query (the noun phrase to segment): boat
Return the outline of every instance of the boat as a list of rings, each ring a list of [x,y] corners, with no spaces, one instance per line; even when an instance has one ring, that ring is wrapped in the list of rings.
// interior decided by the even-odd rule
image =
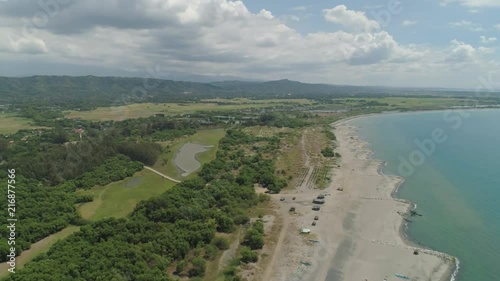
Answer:
[[[403,275],[399,274],[395,274],[396,277],[403,279],[409,280],[410,278],[410,277]]]

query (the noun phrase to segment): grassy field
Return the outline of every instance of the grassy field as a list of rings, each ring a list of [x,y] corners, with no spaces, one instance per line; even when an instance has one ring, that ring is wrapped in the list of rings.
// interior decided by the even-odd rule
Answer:
[[[58,241],[63,239],[67,237],[80,229],[76,226],[69,226],[62,230],[41,240],[36,243],[32,244],[30,249],[22,252],[22,254],[16,258],[16,270],[20,269],[26,264],[32,260],[37,256],[48,251],[52,245],[53,245]],[[9,267],[5,262],[0,265],[0,277],[5,276],[8,272],[7,270]]]
[[[159,195],[174,186],[176,184],[148,170],[143,170],[136,173],[133,177],[109,184],[103,187],[94,187],[89,190],[79,190],[79,194],[90,194],[94,196],[94,201],[87,203],[81,204],[78,208],[83,218],[94,221],[109,217],[113,217],[117,218],[124,217],[131,213],[139,201],[147,199]]]
[[[269,107],[270,105],[274,106],[296,104],[304,104],[308,101],[300,99],[296,100],[254,100],[250,104],[248,100],[239,101],[235,100],[225,100],[221,99],[215,101],[231,103],[227,105],[219,105],[215,102],[197,103],[183,104],[169,103],[155,104],[151,103],[133,104],[125,106],[111,107],[103,107],[90,111],[65,111],[64,113],[66,118],[81,118],[87,120],[99,121],[112,120],[118,121],[132,118],[149,117],[159,113],[167,115],[184,114],[193,113],[199,111],[230,111],[244,109]]]
[[[163,147],[169,146],[168,151],[166,151],[160,156],[158,160],[152,168],[160,172],[173,178],[181,180],[182,179],[180,170],[176,167],[174,160],[177,152],[185,143],[191,142],[208,146],[215,146],[206,152],[197,154],[196,159],[203,164],[212,160],[215,159],[216,152],[218,148],[219,140],[224,137],[225,133],[224,129],[214,129],[212,130],[200,130],[194,135],[177,140],[171,143],[169,142],[162,143]],[[188,178],[196,174],[192,173]]]
[[[8,113],[0,113],[0,134],[8,134],[15,133],[19,130],[24,129],[30,129],[30,128],[34,129],[35,127],[31,126],[30,122],[32,122],[30,119],[18,117],[14,114]]]
[[[284,104],[286,103],[291,104],[304,104],[304,105],[313,103],[313,101],[306,99],[273,99],[259,100],[255,100],[244,98],[236,98],[232,99],[206,99],[202,101],[209,102],[221,102],[235,104],[275,104],[273,103]]]
[[[447,108],[452,106],[456,106],[471,105],[465,99],[457,98],[451,98],[442,97],[438,98],[418,97],[385,97],[383,98],[348,98],[336,99],[339,101],[343,101],[347,105],[353,105],[353,106],[362,101],[371,102],[385,103],[389,104],[389,107],[396,108],[411,110],[418,109],[438,109]]]

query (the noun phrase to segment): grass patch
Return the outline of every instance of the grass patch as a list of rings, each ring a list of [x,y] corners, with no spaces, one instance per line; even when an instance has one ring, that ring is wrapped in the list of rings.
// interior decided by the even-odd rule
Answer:
[[[107,185],[103,187],[98,186],[88,190],[83,190],[77,191],[81,194],[89,194],[94,196],[94,201],[87,203],[81,204],[78,208],[83,218],[95,221],[105,218],[113,217],[118,218],[124,217],[131,213],[139,201],[145,200],[163,193],[176,184],[148,170],[143,170],[138,172],[132,177],[116,182]],[[130,181],[138,181],[136,186],[130,185]]]
[[[34,129],[37,127],[32,126],[32,120],[25,118],[19,117],[14,114],[10,113],[0,113],[0,134],[8,134],[15,133],[18,131],[22,129]]]

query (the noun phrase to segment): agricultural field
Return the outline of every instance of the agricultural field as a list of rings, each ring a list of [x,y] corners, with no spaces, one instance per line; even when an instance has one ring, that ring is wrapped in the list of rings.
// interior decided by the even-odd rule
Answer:
[[[224,137],[225,133],[224,129],[213,129],[209,130],[201,130],[191,136],[183,138],[170,142],[164,142],[160,144],[166,149],[152,168],[166,175],[178,180],[185,179],[182,175],[182,171],[176,166],[175,159],[176,155],[181,148],[186,144],[191,143],[206,146],[212,146],[204,152],[196,154],[196,159],[202,165],[214,159],[218,148],[219,140]],[[194,173],[189,174],[194,176]]]
[[[95,221],[105,218],[113,217],[118,218],[124,217],[131,213],[138,202],[159,195],[163,193],[175,185],[175,183],[164,178],[151,171],[144,169],[133,176],[117,182],[114,182],[103,187],[99,186],[94,187],[88,190],[79,190],[78,193],[86,195],[90,195],[94,196],[94,201],[87,203],[81,204],[78,208],[83,218]]]
[[[20,130],[23,129],[34,129],[37,127],[32,126],[31,123],[32,122],[30,119],[19,117],[14,114],[8,113],[0,113],[0,134],[8,134],[15,133]]]
[[[64,111],[65,118],[81,118],[85,120],[98,121],[103,121],[112,120],[119,121],[136,118],[152,116],[156,114],[174,115],[179,114],[188,114],[203,111],[231,111],[245,109],[255,109],[264,108],[272,106],[280,106],[303,105],[308,104],[306,100],[299,99],[295,100],[252,100],[251,103],[247,100],[240,101],[229,99],[219,99],[212,102],[192,103],[179,104],[175,103],[163,103],[159,104],[149,103],[133,104],[124,106],[110,107],[101,107],[91,111]],[[220,105],[216,102],[223,102],[229,104]]]

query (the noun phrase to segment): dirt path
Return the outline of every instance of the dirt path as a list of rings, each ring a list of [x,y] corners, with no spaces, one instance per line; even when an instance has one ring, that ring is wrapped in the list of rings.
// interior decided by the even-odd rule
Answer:
[[[272,254],[272,257],[265,270],[263,276],[263,280],[271,280],[273,273],[273,269],[275,269],[276,263],[277,258],[281,255],[284,248],[283,245],[286,237],[289,231],[290,225],[292,222],[290,219],[287,208],[282,206],[280,207],[281,211],[281,216],[283,219],[283,227],[281,230],[279,238]],[[305,134],[301,137],[301,147],[304,157],[304,166],[308,168],[308,171],[301,185],[296,187],[295,193],[300,192],[308,191],[307,184],[313,172],[314,168],[310,161],[310,157],[307,151],[306,145]],[[274,198],[275,201],[278,198]]]
[[[163,174],[160,172],[150,167],[144,166],[144,168],[149,170],[171,181],[176,183],[180,183],[181,181],[174,179],[168,176]]]
[[[288,219],[287,216],[283,216],[284,221],[283,222],[283,227],[280,234],[279,238],[272,254],[272,257],[267,266],[264,272],[262,280],[271,280],[271,277],[273,273],[272,269],[273,270],[274,269],[277,257],[279,256],[279,252],[283,249],[283,244],[288,231],[289,226],[290,224]]]

